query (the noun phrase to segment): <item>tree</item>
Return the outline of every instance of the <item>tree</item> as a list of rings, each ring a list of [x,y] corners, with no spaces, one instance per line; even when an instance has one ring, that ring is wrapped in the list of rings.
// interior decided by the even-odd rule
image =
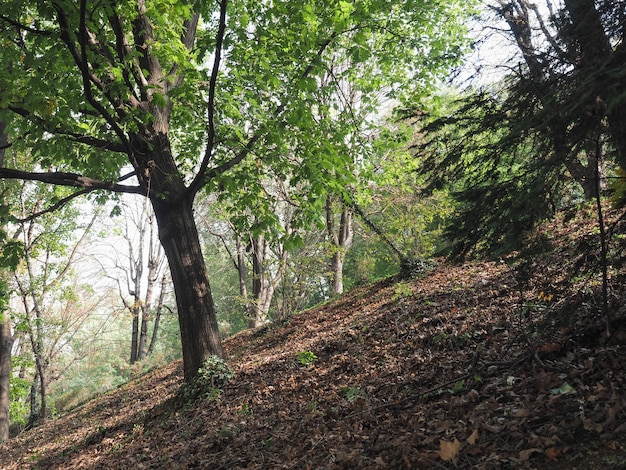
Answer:
[[[68,325],[77,326],[86,315],[73,311],[73,319],[62,321],[63,312],[69,311],[67,301],[75,298],[79,293],[67,281],[82,258],[80,250],[85,243],[92,227],[98,217],[98,212],[82,226],[79,222],[79,211],[71,205],[64,206],[53,219],[48,215],[35,218],[31,217],[30,210],[38,212],[54,194],[56,188],[34,188],[32,183],[25,182],[20,190],[18,203],[22,212],[13,238],[22,242],[23,255],[20,265],[14,272],[15,291],[20,300],[21,308],[15,310],[16,329],[25,332],[30,344],[35,367],[31,398],[31,413],[30,424],[45,420],[47,416],[47,388],[52,378],[48,373],[53,364],[55,356],[62,350],[64,342],[62,338],[68,335]],[[84,302],[92,307],[90,302]]]
[[[336,218],[333,198],[330,194],[326,199],[326,229],[331,248],[330,269],[330,281],[333,295],[338,295],[343,293],[344,289],[343,275],[344,263],[347,250],[352,246],[354,236],[353,217],[353,211],[346,203],[340,204],[338,222]]]
[[[296,236],[291,228],[293,209],[288,200],[285,185],[281,180],[264,181],[263,187],[264,203],[271,202],[271,209],[273,216],[273,221],[270,225],[267,220],[249,212],[238,212],[237,206],[229,203],[225,198],[220,206],[221,214],[214,213],[205,217],[205,224],[213,236],[219,238],[229,257],[237,273],[240,299],[243,304],[249,327],[255,328],[266,324],[270,319],[269,314],[275,290],[281,281],[288,258],[288,248]],[[210,204],[204,200],[206,208],[209,215]]]
[[[0,267],[1,271],[0,276],[0,443],[8,440],[10,419],[9,414],[9,401],[11,354],[13,343],[13,338],[11,327],[8,305],[9,291],[5,276],[6,263],[3,261]],[[8,145],[8,139],[7,124],[5,120],[0,120],[0,167],[4,166],[4,162],[5,152]],[[0,228],[0,235],[2,235],[2,245],[6,240],[6,229],[4,222]],[[3,193],[0,202],[0,207],[4,210],[5,206],[4,195]]]
[[[119,295],[125,310],[130,312],[132,318],[131,335],[130,362],[132,364],[145,358],[153,349],[158,333],[160,315],[164,307],[165,296],[168,286],[168,279],[165,272],[167,267],[165,257],[158,239],[156,222],[152,211],[146,200],[139,204],[136,200],[123,205],[122,212],[125,225],[121,233],[113,233],[122,238],[128,251],[112,251],[110,256],[115,272],[106,274],[117,284]],[[149,323],[153,320],[151,340],[149,344]],[[102,263],[105,272],[112,269]],[[111,249],[115,246],[110,244]]]
[[[593,199],[605,186],[605,160],[623,164],[623,122],[624,96],[620,91],[626,77],[620,59],[624,53],[623,30],[624,2],[595,2],[591,0],[570,0],[560,3],[557,11],[548,0],[544,8],[525,0],[500,0],[487,4],[491,15],[485,28],[494,29],[501,38],[503,30],[517,56],[498,65],[505,72],[500,81],[468,90],[455,105],[439,116],[422,106],[413,116],[421,116],[423,133],[428,136],[426,144],[416,147],[423,162],[420,172],[428,176],[428,189],[451,187],[459,204],[459,214],[451,219],[447,232],[454,245],[453,254],[463,257],[475,250],[487,250],[493,255],[518,247],[523,233],[558,209],[581,199]]]
[[[3,306],[2,317],[0,320],[0,443],[9,439],[9,427],[10,421],[9,412],[10,360],[13,341],[10,324],[6,310],[6,306]],[[3,298],[7,294],[3,292]]]
[[[312,202],[328,181],[321,179],[319,169],[332,165],[340,176],[345,165],[338,153],[326,151],[341,142],[342,134],[329,136],[316,133],[317,95],[322,92],[316,79],[327,70],[334,51],[343,50],[356,64],[367,64],[373,75],[361,88],[367,89],[406,84],[409,76],[416,86],[428,81],[458,57],[466,2],[378,1],[349,3],[345,1],[273,2],[172,2],[168,0],[105,2],[54,0],[49,3],[15,0],[5,2],[1,17],[4,64],[14,64],[0,73],[1,107],[14,113],[15,127],[21,130],[18,141],[38,156],[41,171],[27,172],[12,168],[0,169],[0,177],[30,179],[79,189],[71,197],[100,190],[138,194],[148,198],[153,208],[176,295],[186,379],[192,378],[209,355],[224,356],[211,291],[193,213],[194,198],[201,190],[243,193],[242,206],[252,201],[244,195],[256,188],[254,168],[272,169],[282,176],[309,182],[309,197]],[[286,143],[297,150],[304,165],[286,159],[280,148]]]

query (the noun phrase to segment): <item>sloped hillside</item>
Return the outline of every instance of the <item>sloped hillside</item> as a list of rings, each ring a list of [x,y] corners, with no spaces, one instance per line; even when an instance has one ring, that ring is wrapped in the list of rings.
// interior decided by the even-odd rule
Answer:
[[[625,271],[621,266],[623,225],[613,213],[611,254],[618,268],[610,269],[609,306],[615,319],[610,338],[606,336],[599,300],[598,237],[595,225],[579,215],[573,222],[563,218],[544,227],[529,242],[529,261],[473,262],[458,266],[443,263],[420,279],[384,281],[355,290],[336,301],[294,316],[287,324],[239,334],[225,342],[234,376],[218,398],[180,407],[174,398],[181,384],[182,370],[178,362],[104,395],[0,447],[0,462],[4,469],[44,468],[169,469],[194,468],[229,469],[274,469],[617,468],[626,468],[626,323],[622,320],[626,297],[623,290]]]

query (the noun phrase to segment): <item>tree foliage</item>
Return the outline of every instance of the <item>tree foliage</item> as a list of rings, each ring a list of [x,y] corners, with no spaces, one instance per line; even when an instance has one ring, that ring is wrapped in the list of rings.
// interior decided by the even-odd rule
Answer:
[[[605,162],[624,163],[624,94],[619,91],[626,76],[619,59],[624,53],[623,30],[624,6],[622,2],[594,2],[590,0],[568,0],[559,5],[559,10],[544,9],[524,0],[502,1],[488,4],[491,15],[488,26],[502,25],[518,54],[516,62],[499,64],[507,71],[499,83],[469,91],[449,110],[439,110],[439,117],[423,107],[408,113],[413,116],[426,112],[423,130],[428,136],[424,145],[419,147],[418,157],[427,160],[421,169],[429,178],[430,188],[452,187],[460,204],[460,213],[449,224],[448,235],[454,242],[454,254],[462,257],[477,249],[497,253],[499,248],[510,249],[518,246],[524,232],[559,208],[579,199],[592,199],[605,185]]]
[[[127,0],[112,2],[11,0],[4,3],[0,21],[3,62],[7,65],[0,74],[0,108],[13,112],[14,143],[30,149],[40,168],[30,173],[17,168],[2,168],[0,177],[23,178],[78,188],[70,197],[99,190],[140,194],[150,198],[159,227],[159,235],[168,259],[177,300],[186,377],[191,378],[209,355],[223,356],[214,307],[193,214],[193,199],[202,190],[236,200],[239,207],[251,209],[270,224],[275,217],[262,196],[263,175],[269,174],[303,189],[295,200],[305,224],[322,206],[324,198],[319,196],[330,190],[346,191],[352,172],[344,157],[348,134],[363,124],[357,120],[335,120],[333,101],[325,99],[343,79],[354,81],[371,110],[377,107],[376,91],[393,98],[417,87],[423,88],[459,57],[464,29],[462,19],[467,10],[467,2],[407,0],[311,1],[295,4],[289,1],[257,2],[223,0],[212,2]],[[333,80],[321,82],[332,70]],[[335,69],[334,63],[351,65]]]

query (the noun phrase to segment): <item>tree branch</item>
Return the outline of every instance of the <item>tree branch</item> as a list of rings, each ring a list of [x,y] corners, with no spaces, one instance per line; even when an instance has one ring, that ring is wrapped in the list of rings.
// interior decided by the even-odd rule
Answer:
[[[60,37],[62,41],[68,49],[76,65],[81,73],[83,84],[83,91],[88,102],[111,127],[122,143],[129,154],[131,147],[126,135],[115,119],[111,115],[93,95],[92,83],[100,90],[104,90],[104,86],[100,80],[89,70],[89,65],[86,50],[86,44],[88,35],[86,28],[86,5],[85,1],[81,1],[80,11],[79,42],[82,51],[77,50],[76,45],[72,39],[70,26],[62,7],[55,2],[54,6],[57,12],[57,19],[60,30]]]
[[[75,142],[84,144],[100,150],[108,150],[121,153],[127,153],[125,146],[121,143],[98,138],[91,136],[74,132],[68,129],[64,129],[57,123],[55,129],[45,120],[28,110],[15,106],[8,106],[7,109],[25,118],[35,122],[46,132],[59,136],[65,137]]]
[[[202,163],[204,168],[201,166],[200,170],[196,176],[189,189],[194,194],[211,179],[217,175],[223,173],[241,162],[246,156],[252,152],[257,142],[261,139],[264,128],[262,125],[249,139],[245,146],[230,159],[217,166],[212,168],[208,173],[206,171],[210,157],[209,153],[211,148],[207,145],[207,152]],[[293,81],[305,78],[310,74],[313,69],[315,60],[322,56],[322,55],[333,39],[337,37],[340,33],[333,33],[328,39],[321,44],[313,59],[299,76],[293,79]],[[272,115],[275,119],[279,117],[286,107],[285,100],[282,100],[280,104],[277,106]]]
[[[207,106],[208,127],[207,144],[204,156],[198,172],[196,176],[190,185],[189,190],[192,195],[195,195],[204,184],[206,180],[205,175],[212,156],[215,138],[215,125],[214,121],[215,109],[214,103],[215,99],[215,94],[223,44],[226,27],[226,16],[228,0],[222,0],[220,4],[220,16],[215,48],[213,66],[209,84],[209,92]]]
[[[122,185],[114,182],[97,180],[79,174],[62,172],[29,172],[7,168],[0,168],[0,178],[25,180],[30,181],[37,181],[54,185],[82,188],[88,192],[98,190],[107,190],[119,193],[141,194],[146,196],[146,189],[139,186],[134,186]]]
[[[0,20],[9,24],[19,29],[35,34],[43,36],[50,36],[54,33],[52,31],[36,29],[25,25],[8,17],[4,15],[0,15]]]
[[[87,194],[92,190],[82,189],[58,201],[58,202],[47,208],[36,212],[32,214],[27,217],[17,219],[17,222],[23,223],[32,221],[37,218],[46,214],[51,213],[62,207],[77,197],[82,195]]]

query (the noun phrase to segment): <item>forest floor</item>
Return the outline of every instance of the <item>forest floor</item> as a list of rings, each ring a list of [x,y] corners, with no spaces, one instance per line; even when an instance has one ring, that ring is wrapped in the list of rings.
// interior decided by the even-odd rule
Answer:
[[[609,213],[611,235],[608,307],[614,322],[608,338],[602,312],[598,233],[591,209],[566,222],[565,216],[544,226],[528,241],[525,252],[498,262],[440,263],[434,270],[414,279],[391,279],[360,287],[336,300],[293,316],[286,323],[243,332],[224,341],[234,375],[219,396],[180,406],[179,392],[182,382],[182,364],[174,363],[100,396],[0,446],[0,466],[4,469],[46,468],[159,469],[431,469],[480,468],[595,469],[626,468],[626,272],[623,264],[626,223]]]

